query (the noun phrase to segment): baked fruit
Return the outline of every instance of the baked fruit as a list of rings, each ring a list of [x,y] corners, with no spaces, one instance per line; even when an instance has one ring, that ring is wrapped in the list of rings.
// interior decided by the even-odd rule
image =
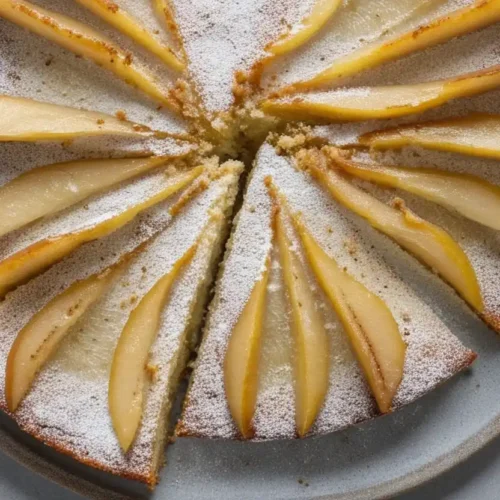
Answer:
[[[464,306],[500,333],[500,254],[498,250],[500,199],[500,117],[500,0],[422,1],[399,0],[216,1],[6,0],[0,3],[0,150],[2,158],[0,178],[0,356],[0,407],[28,434],[90,466],[155,487],[168,436],[254,440],[302,438],[332,432],[396,410],[418,399],[472,364],[477,354],[462,343],[427,295],[431,289],[448,297],[450,310]],[[178,398],[183,398],[182,414],[176,423],[170,411]],[[187,393],[182,395],[179,382],[189,378]],[[414,283],[427,283],[425,294]]]

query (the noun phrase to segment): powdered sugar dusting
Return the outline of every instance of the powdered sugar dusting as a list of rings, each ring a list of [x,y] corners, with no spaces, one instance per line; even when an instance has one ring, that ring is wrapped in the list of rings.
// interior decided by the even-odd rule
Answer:
[[[408,345],[404,378],[394,402],[395,408],[408,403],[437,385],[470,363],[471,354],[449,330],[433,311],[401,279],[391,265],[372,244],[373,230],[361,219],[336,204],[306,175],[294,169],[286,158],[277,156],[271,145],[264,145],[260,150],[227,256],[197,364],[180,427],[181,433],[212,437],[234,438],[237,434],[228,410],[224,391],[223,374],[223,358],[231,330],[237,320],[262,269],[269,251],[271,239],[270,218],[270,201],[262,179],[270,174],[279,188],[286,196],[293,211],[301,212],[310,231],[330,255],[354,277],[383,299],[391,310]],[[332,368],[331,384],[324,406],[311,433],[324,433],[334,431],[377,414],[356,363],[338,335],[339,330],[329,327],[335,347]],[[262,388],[263,396],[259,396],[259,405],[272,400],[279,410],[262,412],[260,405],[254,423],[257,440],[296,436],[289,423],[294,417],[286,384],[277,384]],[[403,259],[410,259],[386,237],[378,238],[378,243]],[[348,252],[345,247],[346,241],[357,249],[354,253]]]
[[[63,342],[56,356],[41,372],[32,389],[16,413],[16,419],[24,429],[44,439],[116,473],[134,474],[146,478],[155,474],[152,461],[153,451],[165,389],[174,366],[189,317],[199,294],[199,286],[204,280],[215,249],[214,244],[224,217],[211,219],[214,208],[226,210],[232,202],[227,190],[234,189],[238,171],[234,170],[213,183],[210,188],[196,198],[168,226],[169,216],[161,222],[158,218],[167,216],[166,206],[152,215],[163,228],[141,253],[134,257],[106,295],[83,316]],[[165,274],[203,232],[199,250],[175,286],[169,302],[163,313],[160,331],[152,350],[152,362],[158,364],[158,378],[149,391],[143,420],[135,445],[125,457],[121,451],[110,423],[107,399],[109,368],[117,338],[133,306],[161,276]],[[4,364],[12,342],[16,334],[35,312],[70,283],[107,266],[124,252],[145,240],[140,236],[143,229],[135,220],[132,231],[127,227],[113,237],[86,245],[75,254],[11,294],[1,306],[3,343],[0,352],[0,360]],[[4,380],[0,380],[2,406],[5,406],[3,390]]]
[[[112,114],[123,110],[129,119],[157,130],[179,133],[186,131],[186,123],[168,110],[158,110],[158,103],[119,79],[111,72],[101,68],[91,61],[76,57],[74,54],[43,38],[0,18],[0,93],[31,98],[48,102]],[[73,17],[91,26],[112,40],[125,50],[134,54],[134,63],[153,74],[158,84],[163,86],[166,92],[178,76],[168,70],[158,59],[79,5],[73,1],[57,0],[36,2],[41,6]]]
[[[252,1],[218,0],[204,0],[193,2],[178,0],[171,0],[174,13],[183,41],[184,48],[189,58],[189,70],[206,109],[211,112],[227,110],[233,102],[232,90],[235,71],[248,71],[254,62],[265,56],[264,47],[270,42],[274,40],[290,26],[298,25],[314,4],[314,0],[299,2],[292,0],[256,0]]]
[[[176,183],[183,174],[170,176],[166,172],[160,171],[142,177],[131,182],[125,182],[113,189],[103,194],[97,194],[46,219],[42,219],[28,226],[9,233],[0,238],[0,259],[5,259],[22,250],[38,242],[53,239],[66,234],[76,234],[95,227],[106,221],[110,221],[126,211],[152,198]]]

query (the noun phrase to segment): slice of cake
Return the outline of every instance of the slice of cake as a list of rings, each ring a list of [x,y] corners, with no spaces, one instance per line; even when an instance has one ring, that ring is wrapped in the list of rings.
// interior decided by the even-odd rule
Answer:
[[[436,314],[399,275],[396,263],[405,267],[417,267],[416,262],[385,237],[377,233],[362,219],[333,201],[324,188],[309,174],[301,171],[295,159],[278,155],[274,147],[267,143],[259,151],[245,197],[227,251],[182,415],[177,435],[219,438],[251,438],[257,440],[284,438],[332,432],[410,403],[471,364],[476,355],[461,344]],[[252,333],[245,349],[233,348],[234,338],[241,337],[241,321],[245,321]],[[244,414],[252,416],[250,426],[236,425]],[[283,229],[276,229],[276,210],[286,214],[279,224]],[[248,367],[246,378],[241,373],[243,365]],[[255,293],[267,295],[260,302]],[[276,193],[270,196],[270,183]],[[235,383],[242,380],[235,392]],[[248,351],[254,349],[251,360]]]
[[[42,274],[10,293],[0,306],[3,318],[0,333],[2,337],[0,398],[2,409],[9,412],[21,428],[46,443],[86,464],[154,486],[162,462],[169,413],[190,351],[195,345],[208,291],[212,281],[237,189],[241,165],[231,161],[220,166],[207,164],[205,172],[185,190],[150,208],[111,235],[86,244]],[[126,451],[122,449],[112,413],[110,385],[111,366],[120,365],[127,356],[115,350],[132,317],[155,286],[168,276],[172,278],[170,286],[149,313],[158,319],[148,344],[133,347],[145,350],[146,361],[137,373],[142,382],[141,403],[138,407],[140,422]],[[124,395],[131,386],[123,379],[117,389]],[[133,358],[142,359],[132,349]]]

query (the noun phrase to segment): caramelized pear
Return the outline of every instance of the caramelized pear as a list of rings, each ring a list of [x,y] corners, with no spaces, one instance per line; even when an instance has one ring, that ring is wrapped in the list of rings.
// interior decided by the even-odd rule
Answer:
[[[224,368],[224,378],[227,400],[232,416],[244,438],[250,438],[252,434],[251,422],[254,415],[258,389],[258,370],[266,297],[266,289],[268,280],[269,262],[260,279],[254,286],[253,290],[237,322],[232,331],[225,357]]]
[[[332,65],[309,80],[301,81],[294,84],[288,91],[307,90],[335,82],[342,77],[347,77],[390,61],[444,42],[456,37],[472,32],[490,25],[500,20],[500,0],[477,0],[472,4],[420,26],[416,29],[398,36],[392,39],[370,43],[351,53],[334,61]]]
[[[388,206],[363,190],[355,186],[339,173],[332,170],[327,171],[319,165],[309,164],[309,172],[322,183],[336,200],[369,222],[373,227],[392,238],[402,247],[440,275],[446,281],[475,309],[479,312],[483,312],[484,306],[480,288],[474,271],[466,255],[458,244],[448,233],[439,227],[418,217],[405,207],[401,201],[394,206]]]
[[[94,303],[101,297],[112,281],[117,271],[116,267],[75,283],[59,295],[54,298],[34,316],[29,322],[19,333],[12,346],[7,359],[5,386],[7,404],[10,411],[14,412],[29,390],[37,374],[57,348],[71,328],[88,309]]]
[[[0,16],[52,41],[82,57],[88,58],[97,64],[113,72],[120,78],[169,108],[176,110],[176,106],[164,90],[159,87],[154,77],[135,65],[131,56],[95,30],[88,26],[62,14],[42,8],[25,0],[3,0],[0,4]]]
[[[121,182],[139,175],[165,162],[166,158],[156,157],[151,158],[109,159],[75,161],[44,166],[30,170],[9,182],[0,188],[0,206],[4,215],[0,222],[0,237],[9,232],[19,228],[42,217],[50,215],[70,206],[92,195]]]
[[[140,138],[151,134],[146,127],[120,120],[110,115],[42,102],[24,98],[0,95],[0,115],[2,119],[0,123],[0,141],[29,141],[70,139],[88,136],[105,135],[130,136]]]
[[[266,51],[274,55],[281,55],[295,50],[313,37],[328,21],[334,14],[341,4],[341,0],[316,0],[311,12],[302,20],[298,26],[292,28],[277,40],[271,43],[266,47]]]
[[[309,262],[320,285],[328,297],[343,325],[359,363],[362,368],[380,411],[385,414],[391,409],[392,401],[402,379],[405,359],[406,345],[402,339],[398,326],[386,304],[346,272],[322,249],[305,228],[298,217],[294,215],[294,221],[301,239]]]
[[[292,328],[296,346],[295,365],[296,425],[299,436],[304,437],[315,421],[324,401],[329,383],[329,366],[330,360],[328,339],[324,326],[324,321],[316,307],[316,302],[305,271],[298,257],[291,248],[291,243],[287,235],[282,210],[277,209],[275,216],[275,230],[283,273],[284,280],[288,294],[292,313]]]
[[[80,246],[85,243],[105,236],[125,225],[141,212],[164,200],[187,185],[203,171],[203,167],[198,167],[181,175],[176,182],[169,184],[162,190],[137,204],[130,206],[122,212],[103,221],[94,226],[79,232],[70,233],[54,238],[39,241],[22,250],[17,252],[0,262],[0,297],[4,296],[9,291],[50,266]]]
[[[342,88],[330,91],[299,95],[264,101],[261,106],[264,112],[276,116],[305,120],[325,119],[343,121],[393,118],[421,112],[437,107],[453,99],[475,95],[489,91],[500,86],[500,65],[476,72],[458,76],[451,79],[417,84],[395,85],[376,87]]]
[[[143,297],[137,306],[131,313],[118,341],[111,367],[108,396],[110,413],[113,426],[119,442],[124,452],[128,451],[134,440],[141,421],[148,378],[148,358],[151,347],[157,335],[162,312],[169,297],[172,286],[182,270],[191,261],[197,246],[193,246],[174,264],[170,272],[158,280],[148,293]]]
[[[500,159],[500,145],[498,139],[500,132],[500,115],[474,114],[468,116],[404,126],[373,132],[360,137],[360,143],[378,149],[400,148],[404,146],[421,146],[428,149],[453,152],[480,157]]]
[[[111,0],[76,0],[81,4],[126,35],[160,58],[167,66],[177,71],[182,71],[185,65],[180,61],[169,47],[162,44],[153,36],[135,19]]]
[[[500,230],[500,188],[478,177],[462,173],[457,173],[431,168],[409,168],[367,164],[350,160],[339,154],[336,159],[336,164],[351,175],[386,186],[404,190],[436,203],[495,230]]]

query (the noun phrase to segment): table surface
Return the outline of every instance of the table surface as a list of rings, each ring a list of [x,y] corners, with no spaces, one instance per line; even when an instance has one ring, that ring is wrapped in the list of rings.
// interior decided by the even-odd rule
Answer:
[[[412,492],[399,496],[397,500],[420,500],[424,499],[433,500],[449,499],[456,500],[470,500],[479,498],[483,500],[495,500],[499,498],[500,480],[500,440],[499,438],[465,462],[448,472]],[[49,499],[66,500],[83,500],[81,496],[68,491],[19,465],[14,461],[0,452],[0,498],[12,500],[45,500]]]

